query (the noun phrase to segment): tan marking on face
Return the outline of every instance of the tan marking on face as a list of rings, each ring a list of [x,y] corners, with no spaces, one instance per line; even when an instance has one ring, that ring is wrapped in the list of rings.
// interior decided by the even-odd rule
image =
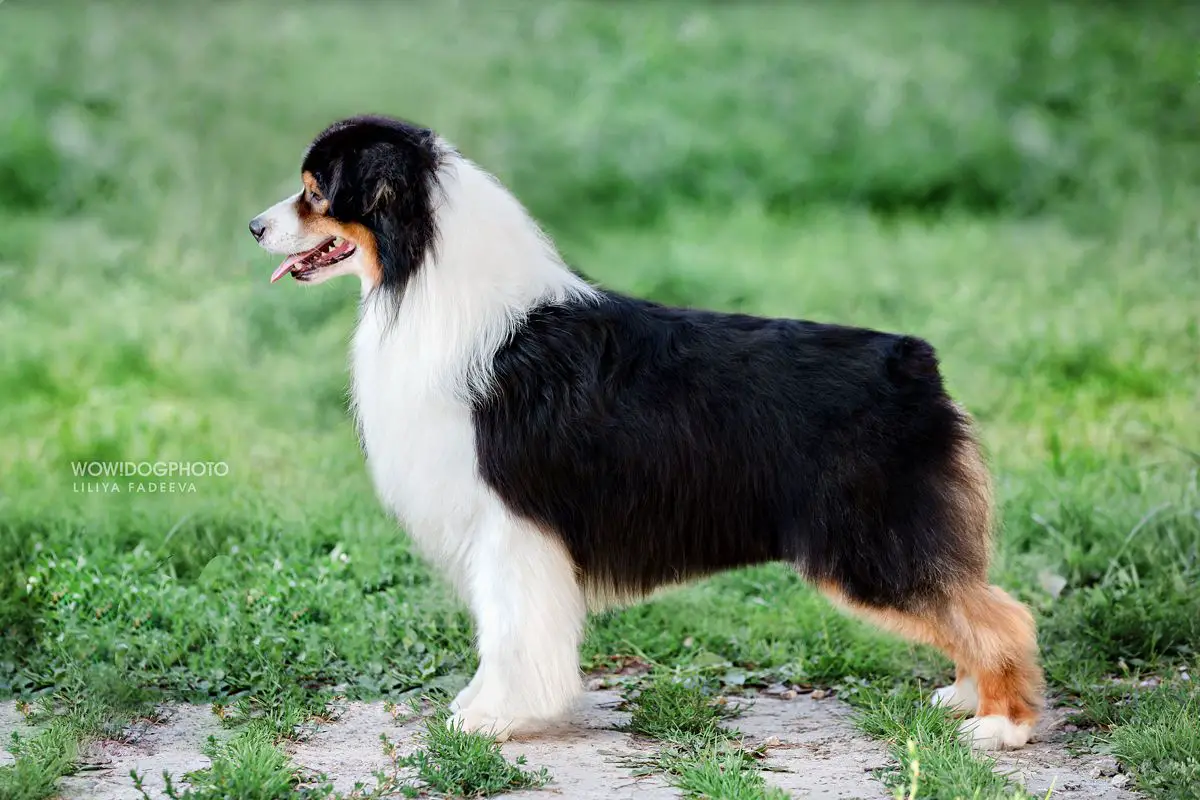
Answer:
[[[361,223],[340,221],[328,215],[329,201],[321,192],[314,175],[308,170],[301,173],[304,190],[296,198],[294,204],[301,236],[312,241],[320,241],[332,235],[353,242],[358,251],[352,258],[357,259],[366,281],[375,286],[381,284],[382,270],[378,257],[378,248],[374,235]]]
[[[376,287],[381,283],[382,269],[378,259],[378,250],[375,237],[363,224],[355,222],[342,222],[328,216],[312,216],[304,221],[306,228],[322,238],[330,236],[337,236],[352,242],[359,251],[354,257],[359,259],[367,281]]]
[[[297,212],[302,218],[311,215],[324,215],[328,213],[329,207],[329,202],[322,192],[314,175],[309,171],[303,171],[302,178],[304,189],[297,201]]]

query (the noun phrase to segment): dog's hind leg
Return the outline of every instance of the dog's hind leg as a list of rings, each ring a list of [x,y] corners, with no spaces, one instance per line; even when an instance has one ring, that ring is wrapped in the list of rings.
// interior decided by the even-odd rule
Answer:
[[[978,687],[976,679],[966,672],[964,666],[956,665],[956,677],[954,683],[934,690],[931,697],[931,702],[935,705],[944,707],[952,711],[968,715],[974,715],[978,708]]]
[[[571,708],[581,690],[578,654],[587,609],[574,565],[561,542],[532,523],[512,516],[506,509],[491,508],[471,535],[465,587],[477,630],[480,665],[475,678],[457,700],[450,725],[490,734],[502,739],[560,717]]]
[[[979,586],[961,592],[948,606],[946,625],[954,637],[960,673],[965,671],[967,682],[973,681],[977,696],[975,719],[966,723],[964,727],[975,745],[984,749],[1003,749],[1022,746],[1027,742],[1042,705],[1043,679],[1037,658],[1037,643],[1034,623],[1029,610],[996,586]]]
[[[850,600],[837,587],[827,583],[822,585],[823,590],[842,606],[892,632],[942,650],[956,663],[956,684],[936,691],[933,701],[976,716],[963,723],[962,730],[976,748],[991,750],[1021,748],[1028,740],[1041,709],[1042,675],[1038,664],[1035,626],[1029,611],[999,588],[980,582],[951,588],[945,595],[909,609],[874,607]]]
[[[938,470],[931,470],[926,481],[917,485],[921,500],[908,507],[910,515],[892,518],[888,529],[903,531],[912,543],[924,547],[920,558],[898,559],[874,565],[875,585],[845,566],[863,553],[860,549],[841,561],[825,564],[825,574],[815,577],[822,590],[850,610],[904,637],[939,648],[956,663],[956,683],[935,691],[932,701],[976,718],[963,722],[963,731],[979,749],[1019,748],[1027,742],[1042,706],[1042,680],[1034,621],[1027,608],[987,581],[991,522],[990,488],[987,473],[975,442],[964,435]],[[913,573],[897,576],[891,593],[878,592],[879,578],[899,568]]]

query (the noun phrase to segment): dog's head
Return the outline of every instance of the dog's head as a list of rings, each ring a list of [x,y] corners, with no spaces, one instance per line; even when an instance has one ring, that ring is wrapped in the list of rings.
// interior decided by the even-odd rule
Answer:
[[[258,215],[249,224],[250,232],[267,251],[288,255],[272,276],[272,283],[288,273],[303,283],[318,283],[342,274],[357,274],[367,287],[402,287],[424,259],[436,236],[434,208],[438,171],[449,150],[432,131],[401,121],[382,117],[366,116],[339,121],[317,136],[304,156],[301,169],[302,189]]]

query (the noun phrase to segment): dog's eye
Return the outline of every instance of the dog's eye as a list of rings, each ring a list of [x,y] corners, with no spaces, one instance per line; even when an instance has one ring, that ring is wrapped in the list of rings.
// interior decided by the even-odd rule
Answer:
[[[319,204],[324,200],[323,196],[319,192],[314,190],[309,190],[309,199],[310,203],[315,204]]]

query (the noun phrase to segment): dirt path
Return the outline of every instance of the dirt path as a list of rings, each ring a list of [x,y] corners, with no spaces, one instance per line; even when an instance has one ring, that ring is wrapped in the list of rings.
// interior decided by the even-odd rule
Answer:
[[[1073,800],[1130,800],[1142,796],[1123,788],[1129,777],[1118,773],[1116,760],[1110,756],[1073,754],[1068,747],[1064,726],[1067,712],[1061,709],[1048,709],[1035,734],[1034,740],[1022,750],[997,754],[997,770],[1010,775],[1036,796],[1043,797],[1052,790],[1051,797]]]
[[[7,751],[11,742],[13,733],[18,733],[23,736],[28,735],[30,731],[23,718],[18,712],[14,701],[0,703],[0,767],[12,764],[15,760],[12,754]]]
[[[885,746],[860,734],[851,724],[849,708],[838,701],[802,695],[790,700],[760,698],[734,723],[750,743],[767,745],[766,780],[797,797],[826,800],[889,797],[874,773],[889,764]],[[635,777],[631,763],[653,751],[654,744],[615,730],[625,719],[616,692],[589,692],[575,721],[540,737],[506,743],[503,752],[512,759],[523,754],[532,768],[546,767],[555,780],[545,791],[515,793],[512,798],[546,798],[547,792],[563,797],[611,800],[675,798],[680,795],[657,776]],[[200,750],[209,736],[223,734],[208,706],[179,706],[166,710],[163,722],[133,725],[122,741],[100,741],[88,746],[79,772],[62,780],[61,787],[65,800],[138,800],[129,775],[131,768],[144,774],[152,797],[160,797],[164,768],[178,778],[209,763]],[[294,762],[315,774],[323,772],[339,791],[351,791],[356,781],[374,784],[373,772],[390,767],[379,737],[384,734],[404,753],[413,750],[420,722],[393,718],[381,703],[348,703],[334,721],[317,727],[308,737],[290,748]],[[1061,714],[1050,714],[1037,742],[1021,752],[1000,757],[998,769],[1011,773],[1041,797],[1053,785],[1052,797],[1069,799],[1134,800],[1138,795],[1113,785],[1114,763],[1103,757],[1072,756],[1064,746]],[[12,731],[24,725],[12,702],[0,704],[0,740],[8,743]],[[11,763],[11,756],[3,754],[0,764]]]

